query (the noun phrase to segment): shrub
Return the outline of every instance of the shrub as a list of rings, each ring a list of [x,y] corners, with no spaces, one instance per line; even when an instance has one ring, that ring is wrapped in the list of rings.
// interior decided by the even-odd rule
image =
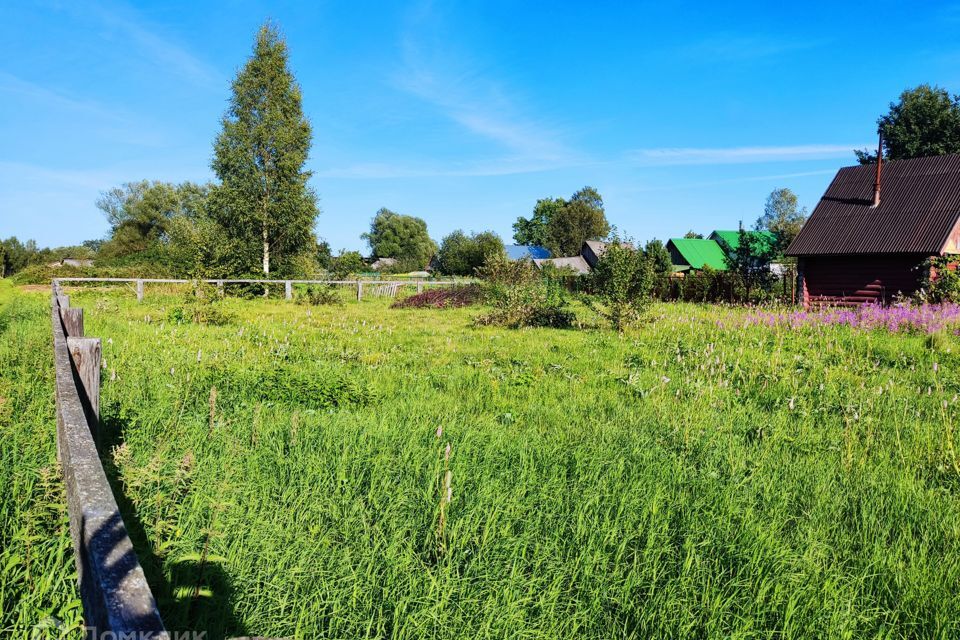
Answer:
[[[489,261],[479,272],[486,280],[484,296],[494,307],[493,311],[477,318],[476,323],[483,325],[495,325],[517,328],[529,326],[542,327],[567,328],[575,323],[575,315],[570,309],[566,290],[559,281],[543,277],[532,263],[524,260],[511,262],[499,256]]]
[[[670,297],[684,301],[704,303],[711,302],[726,302],[743,301],[746,297],[745,289],[738,274],[728,271],[718,271],[706,266],[702,270],[694,271],[689,271],[681,278],[674,280]]]
[[[334,285],[320,285],[316,287],[311,285],[307,287],[306,291],[298,292],[295,300],[297,304],[314,306],[327,305],[336,305],[342,303]]]
[[[168,321],[178,324],[185,324],[190,323],[214,326],[220,326],[228,324],[233,320],[233,315],[217,307],[210,305],[187,304],[174,307],[168,312]]]
[[[194,279],[191,291],[185,294],[183,304],[173,307],[168,314],[168,319],[172,322],[180,324],[189,323],[217,326],[228,324],[233,320],[233,315],[222,309],[220,305],[221,296],[218,288],[210,284]]]
[[[923,286],[917,296],[921,301],[934,303],[953,302],[960,302],[960,272],[957,268],[957,256],[945,256],[930,259],[925,262],[922,267],[926,275]]]
[[[482,293],[480,286],[475,284],[469,285],[430,289],[395,302],[390,308],[458,308],[473,305],[480,301]]]
[[[614,238],[588,278],[589,295],[585,296],[584,301],[593,311],[611,323],[613,328],[621,332],[630,324],[638,320],[649,303],[655,279],[655,269],[651,259],[642,251],[636,250]]]

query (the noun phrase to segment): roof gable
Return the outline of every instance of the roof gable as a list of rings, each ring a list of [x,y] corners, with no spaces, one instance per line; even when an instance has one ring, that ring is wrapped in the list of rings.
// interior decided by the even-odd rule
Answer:
[[[671,238],[667,244],[668,251],[672,246],[691,268],[700,269],[707,266],[715,270],[726,270],[727,266],[725,255],[721,247],[715,240],[695,238]]]
[[[585,274],[590,273],[591,268],[587,261],[581,256],[574,256],[572,257],[563,257],[548,259],[540,259],[534,260],[535,265],[542,269],[549,264],[558,269],[568,269],[581,274]]]
[[[877,165],[856,166],[840,169],[803,228],[785,252],[790,256],[895,253],[935,255],[945,251],[951,234],[960,218],[960,155],[943,156],[883,162],[881,178],[881,200],[879,206],[872,208],[873,186]]]

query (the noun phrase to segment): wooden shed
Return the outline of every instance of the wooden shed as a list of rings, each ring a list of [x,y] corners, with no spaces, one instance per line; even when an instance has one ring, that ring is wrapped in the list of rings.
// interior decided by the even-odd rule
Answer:
[[[798,286],[804,304],[837,304],[888,303],[898,294],[911,294],[917,291],[925,275],[920,266],[930,257],[960,253],[960,155],[943,156],[883,162],[880,171],[873,165],[846,167],[839,171],[799,234],[787,249],[786,255],[798,258]]]

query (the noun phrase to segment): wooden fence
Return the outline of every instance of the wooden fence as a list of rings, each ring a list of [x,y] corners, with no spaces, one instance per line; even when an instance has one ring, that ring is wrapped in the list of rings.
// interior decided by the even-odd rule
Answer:
[[[406,286],[415,286],[419,294],[425,287],[442,286],[452,286],[466,283],[461,281],[447,280],[398,280],[394,281],[382,280],[277,280],[255,279],[204,279],[198,281],[215,285],[222,291],[227,284],[258,284],[266,286],[283,285],[286,299],[293,299],[293,285],[349,285],[355,287],[357,300],[362,300],[365,289],[370,295],[395,297],[400,288]],[[55,288],[61,283],[72,282],[135,283],[138,301],[143,301],[145,284],[188,284],[197,280],[175,279],[97,278],[68,277],[53,279]]]
[[[101,339],[84,337],[83,309],[69,307],[69,297],[62,293],[59,283],[53,282],[52,321],[56,384],[57,452],[64,476],[71,533],[88,638],[151,638],[157,640],[169,640],[153,596],[134,550],[98,454]]]

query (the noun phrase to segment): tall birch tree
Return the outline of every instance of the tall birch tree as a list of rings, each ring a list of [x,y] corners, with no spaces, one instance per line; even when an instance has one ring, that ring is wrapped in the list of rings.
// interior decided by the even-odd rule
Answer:
[[[318,212],[315,195],[307,183],[312,173],[304,169],[311,143],[311,125],[303,114],[301,90],[289,68],[287,45],[277,28],[268,21],[258,32],[251,57],[233,80],[229,107],[222,120],[222,130],[215,141],[212,167],[222,182],[212,193],[210,212],[243,254],[239,262],[252,272],[287,274],[297,271],[298,259],[315,250],[314,222]]]

